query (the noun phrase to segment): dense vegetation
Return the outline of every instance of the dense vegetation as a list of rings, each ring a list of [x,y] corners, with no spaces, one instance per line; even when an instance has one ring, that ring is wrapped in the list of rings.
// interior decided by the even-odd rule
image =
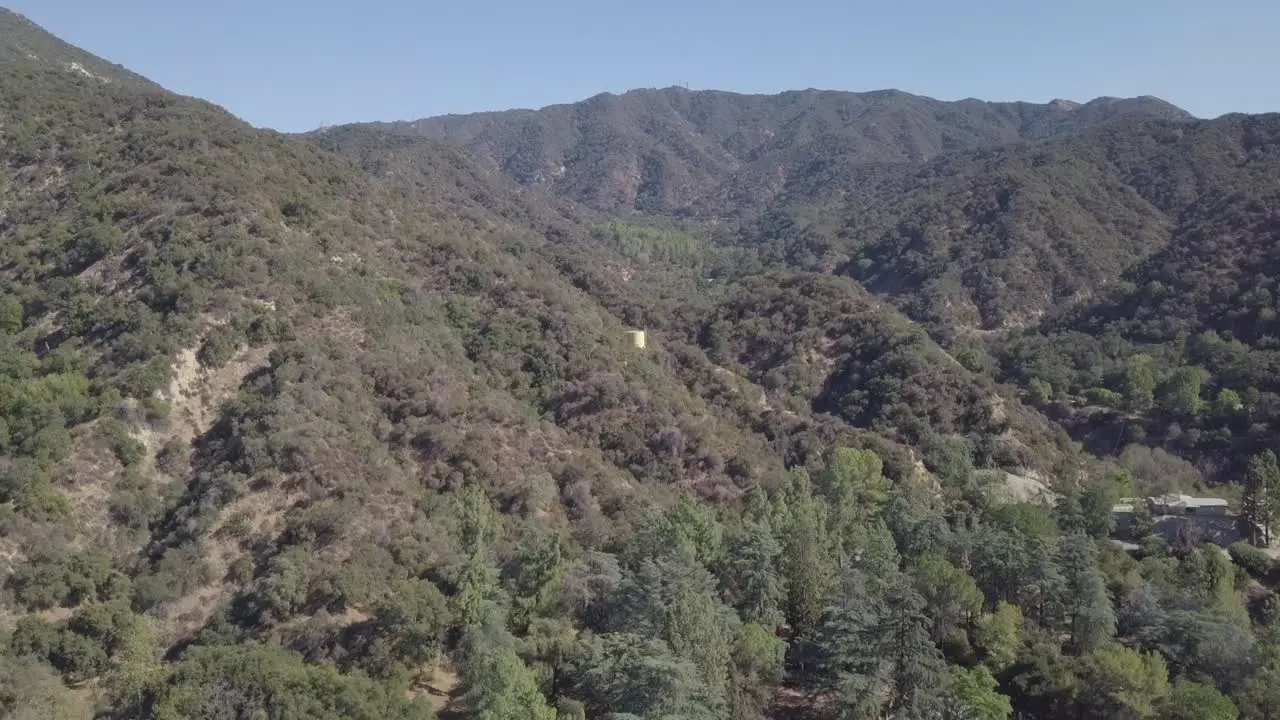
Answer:
[[[359,132],[398,137],[424,137],[447,141],[470,150],[477,159],[522,184],[547,190],[599,210],[661,212],[694,209],[731,215],[811,179],[819,165],[831,157],[849,158],[859,163],[911,163],[961,149],[994,146],[1018,140],[1069,134],[1120,118],[1188,119],[1187,113],[1155,98],[1100,98],[1081,106],[1070,103],[990,103],[973,100],[947,103],[892,90],[863,93],[807,90],[768,96],[669,88],[599,95],[578,103],[544,108],[363,125],[317,131],[314,137]]]
[[[1275,458],[1274,215],[1280,124],[1270,116],[1198,122],[1152,98],[1069,105],[942,103],[900,94],[790,93],[774,98],[648,90],[535,113],[331,129],[300,138],[255,130],[206,102],[175,96],[0,11],[0,716],[20,718],[883,718],[1270,718],[1280,694],[1280,604],[1272,555],[1244,541],[1224,552],[1189,533],[1166,539],[1139,522],[1136,551],[1109,542],[1118,498],[1242,480],[1227,490],[1261,545],[1280,516],[1280,469]],[[1039,478],[1054,491],[1038,498],[1010,491]],[[632,327],[649,331],[643,351],[625,342]]]

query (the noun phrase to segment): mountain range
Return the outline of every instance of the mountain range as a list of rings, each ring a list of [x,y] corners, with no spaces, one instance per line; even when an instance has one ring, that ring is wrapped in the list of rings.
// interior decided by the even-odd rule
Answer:
[[[1263,717],[1280,678],[1268,659],[1273,593],[1268,559],[1150,542],[1136,558],[1105,542],[1118,494],[1214,493],[1256,513],[1280,416],[1277,234],[1280,229],[1280,115],[1231,115],[1205,121],[1155,97],[1038,103],[944,102],[900,92],[797,91],[765,96],[679,89],[639,90],[545,108],[332,127],[296,135],[263,130],[65,43],[15,13],[0,11],[0,559],[1,710],[14,717],[504,718],[937,716],[939,700],[1037,717],[1172,717],[1177,706],[1222,700],[1248,717]]]
[[[468,149],[477,160],[524,185],[541,188],[599,210],[661,212],[707,207],[722,211],[765,200],[813,172],[812,163],[831,157],[858,164],[903,164],[923,162],[945,153],[1070,134],[1119,119],[1191,120],[1190,114],[1158,98],[1099,98],[1082,105],[1060,100],[1044,104],[975,101],[943,102],[894,90],[861,93],[809,90],[770,95],[752,95],[670,88],[598,95],[578,103],[541,108],[355,126],[388,134],[436,139]]]

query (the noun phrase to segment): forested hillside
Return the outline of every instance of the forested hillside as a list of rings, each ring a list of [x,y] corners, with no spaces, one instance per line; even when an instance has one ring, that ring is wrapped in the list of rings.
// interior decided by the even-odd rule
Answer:
[[[1100,98],[1083,105],[1059,101],[1048,104],[986,102],[971,100],[947,103],[898,91],[860,93],[808,90],[771,95],[750,95],[671,88],[598,95],[582,102],[544,108],[363,125],[354,128],[388,134],[439,139],[467,148],[478,160],[519,182],[607,211],[667,212],[703,205],[732,215],[745,200],[764,201],[809,172],[809,165],[837,153],[864,163],[902,163],[926,160],[948,151],[1000,145],[1020,140],[1072,133],[1119,118],[1190,119],[1186,112],[1155,98]]]
[[[330,129],[300,137],[254,129],[213,105],[167,92],[0,10],[0,716],[19,718],[478,718],[496,720],[614,718],[1270,718],[1280,696],[1280,615],[1271,556],[1242,542],[1225,553],[1192,534],[1137,533],[1136,549],[1109,542],[1119,498],[1174,490],[1221,493],[1262,524],[1280,512],[1272,372],[1275,120],[1267,116],[1200,122],[1152,98],[1073,104],[940,103],[903,94],[790,93],[772,98],[649,90],[536,113]],[[558,183],[538,178],[566,152],[578,159]],[[642,192],[633,180],[638,161],[659,177]],[[506,146],[517,120],[534,145]]]

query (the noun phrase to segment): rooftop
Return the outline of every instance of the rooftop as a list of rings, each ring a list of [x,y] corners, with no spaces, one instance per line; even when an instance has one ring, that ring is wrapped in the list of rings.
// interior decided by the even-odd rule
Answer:
[[[1194,497],[1181,494],[1168,494],[1168,495],[1152,498],[1153,502],[1158,505],[1170,507],[1224,507],[1228,505],[1228,501],[1224,499],[1220,498]]]

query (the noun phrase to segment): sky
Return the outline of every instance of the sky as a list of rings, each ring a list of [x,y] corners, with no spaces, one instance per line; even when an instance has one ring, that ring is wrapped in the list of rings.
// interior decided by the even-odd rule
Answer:
[[[893,88],[946,100],[967,98],[1045,102],[1057,98],[1084,101],[1099,96],[1157,95],[1203,118],[1234,112],[1280,112],[1280,85],[1273,77],[1280,64],[1280,2],[1269,0],[826,0],[453,0],[0,0],[68,42],[129,68],[177,92],[211,100],[257,126],[292,131],[356,121],[413,119],[443,114],[542,106],[641,87],[674,86],[756,93],[811,88],[861,91]]]

